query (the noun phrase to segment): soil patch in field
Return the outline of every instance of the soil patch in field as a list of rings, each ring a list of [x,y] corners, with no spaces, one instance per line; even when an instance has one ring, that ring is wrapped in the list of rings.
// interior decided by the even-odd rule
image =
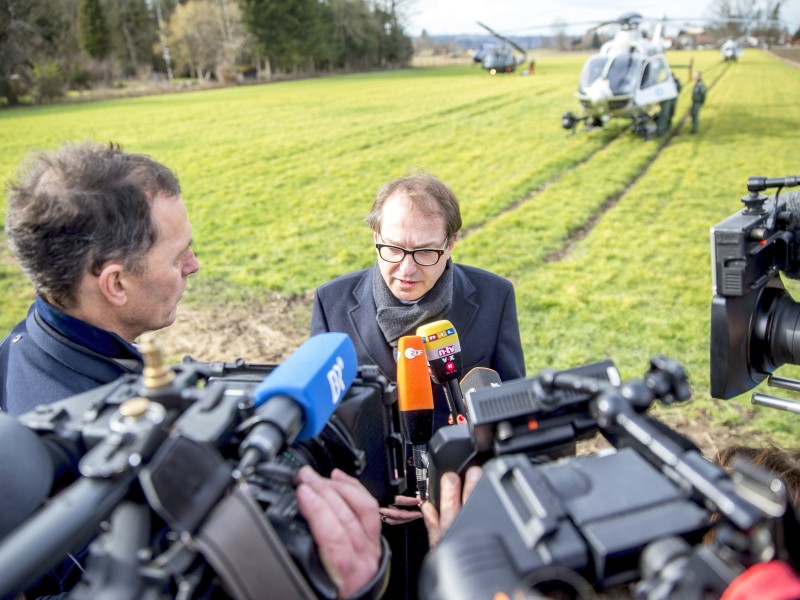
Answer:
[[[231,362],[240,357],[250,364],[278,364],[284,360],[308,338],[311,307],[314,295],[310,294],[289,298],[274,295],[260,302],[250,302],[238,305],[205,305],[182,303],[178,309],[178,317],[173,325],[156,333],[156,337],[163,350],[168,361],[175,363],[188,356],[200,361],[220,361]]]

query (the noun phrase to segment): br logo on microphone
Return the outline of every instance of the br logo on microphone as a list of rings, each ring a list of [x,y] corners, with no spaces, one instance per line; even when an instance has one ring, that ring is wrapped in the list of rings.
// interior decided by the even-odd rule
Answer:
[[[407,360],[411,360],[418,356],[423,355],[424,351],[422,350],[417,350],[411,347],[407,347],[404,352],[404,355]]]
[[[327,378],[331,391],[332,404],[335,405],[340,401],[346,391],[346,387],[343,376],[344,362],[342,358],[337,356],[335,362],[327,374]]]

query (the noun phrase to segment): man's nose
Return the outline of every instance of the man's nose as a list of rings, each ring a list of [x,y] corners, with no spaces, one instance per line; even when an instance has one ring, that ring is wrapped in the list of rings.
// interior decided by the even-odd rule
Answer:
[[[190,275],[199,271],[200,267],[200,263],[196,256],[192,250],[190,250],[187,259],[184,269],[186,276]]]
[[[416,271],[418,266],[414,260],[413,255],[409,253],[405,255],[399,264],[399,270],[405,273],[412,273]]]

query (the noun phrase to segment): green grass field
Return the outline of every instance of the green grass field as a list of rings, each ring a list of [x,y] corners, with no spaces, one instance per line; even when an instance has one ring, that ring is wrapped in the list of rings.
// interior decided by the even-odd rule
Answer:
[[[115,140],[129,150],[149,153],[175,169],[182,181],[202,269],[191,281],[186,304],[245,303],[268,292],[289,296],[305,293],[335,276],[373,263],[370,231],[363,222],[377,188],[388,179],[422,168],[449,182],[461,200],[466,234],[453,251],[456,260],[495,271],[515,282],[528,374],[546,367],[564,368],[603,358],[613,358],[625,379],[643,375],[653,354],[666,354],[685,364],[695,391],[694,402],[680,409],[702,418],[770,435],[779,444],[795,443],[800,424],[786,413],[750,407],[749,394],[727,403],[709,398],[710,227],[739,209],[749,175],[783,176],[800,172],[793,146],[800,120],[800,70],[759,51],[749,50],[737,64],[722,64],[716,51],[669,54],[672,64],[686,64],[691,56],[711,89],[701,115],[701,134],[692,137],[681,121],[689,109],[691,88],[685,69],[673,69],[685,83],[678,105],[675,136],[667,143],[640,140],[618,126],[570,135],[559,126],[562,112],[578,109],[573,94],[585,54],[538,57],[535,76],[492,76],[472,66],[324,78],[284,83],[0,112],[0,180],[9,179],[29,149],[50,148],[67,139]],[[6,330],[24,315],[33,293],[3,244],[0,254],[0,329]],[[575,236],[590,223],[588,235]],[[792,376],[793,366],[780,372]]]

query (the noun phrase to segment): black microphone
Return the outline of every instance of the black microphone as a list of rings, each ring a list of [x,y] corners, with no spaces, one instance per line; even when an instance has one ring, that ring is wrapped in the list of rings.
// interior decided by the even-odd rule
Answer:
[[[779,188],[800,186],[800,176],[790,176],[773,178],[769,178],[762,176],[754,176],[748,178],[747,187],[749,192],[756,192],[763,191],[770,188]]]
[[[431,377],[437,383],[443,385],[450,411],[451,424],[460,424],[465,422],[466,410],[458,380],[462,373],[462,360],[460,343],[455,328],[449,320],[439,320],[416,328],[416,334],[422,338],[425,350]]]
[[[66,555],[83,547],[96,535],[99,525],[126,495],[136,475],[136,471],[132,469],[116,478],[81,478],[57,495],[4,537],[0,538],[0,598],[15,597],[63,559]],[[25,499],[30,507],[37,499],[32,495]]]
[[[495,370],[485,367],[474,367],[461,379],[460,388],[469,414],[471,409],[470,399],[471,393],[482,388],[494,388],[502,386],[502,381],[499,375]]]
[[[55,470],[50,454],[44,442],[32,431],[7,414],[0,412],[0,458],[0,487],[3,491],[0,495],[0,540],[42,505],[52,486]]]

